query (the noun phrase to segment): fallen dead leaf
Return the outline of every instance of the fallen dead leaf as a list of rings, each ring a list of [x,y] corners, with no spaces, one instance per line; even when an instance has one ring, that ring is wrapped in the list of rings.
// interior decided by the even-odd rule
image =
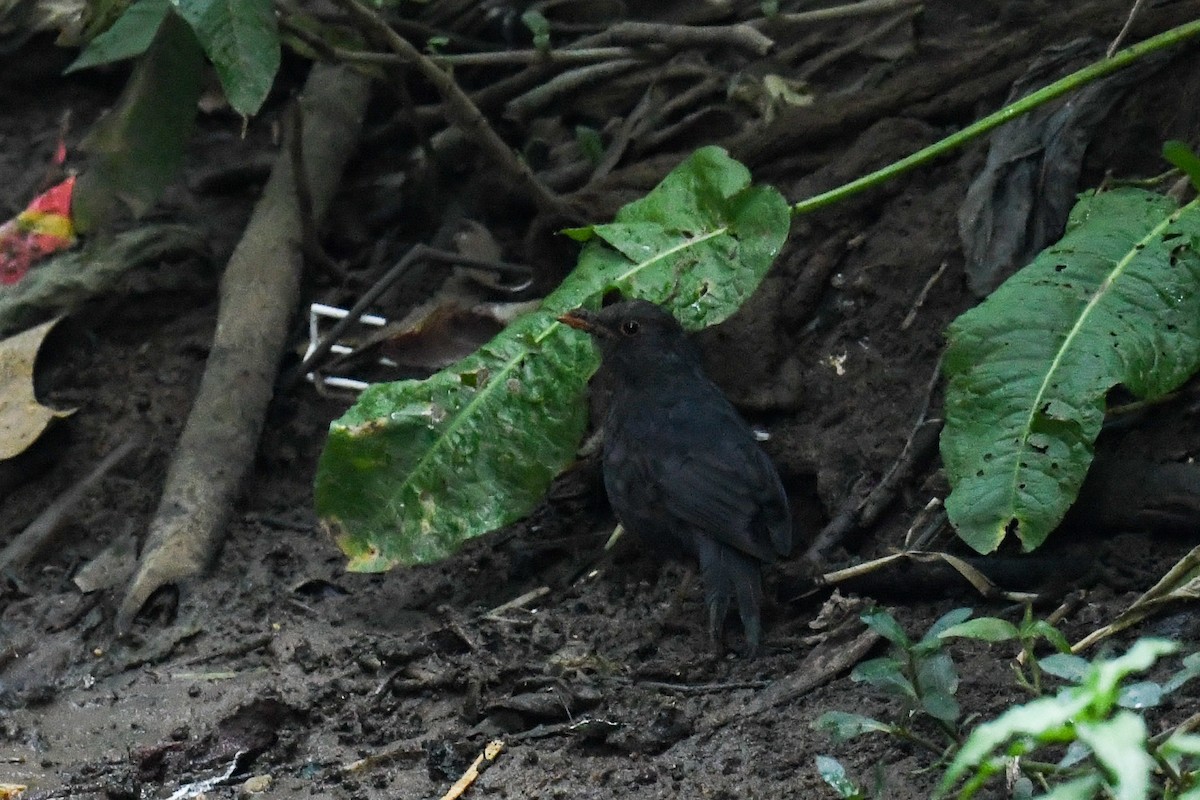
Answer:
[[[44,339],[61,318],[57,318],[0,341],[0,459],[11,458],[25,451],[36,441],[52,420],[71,415],[75,410],[55,410],[42,405],[37,400],[34,392],[33,371],[39,350]]]

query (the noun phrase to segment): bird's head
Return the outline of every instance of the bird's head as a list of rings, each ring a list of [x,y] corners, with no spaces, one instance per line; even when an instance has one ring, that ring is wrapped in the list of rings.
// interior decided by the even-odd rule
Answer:
[[[665,367],[674,360],[691,364],[698,361],[698,355],[679,323],[673,315],[659,306],[644,300],[628,300],[609,305],[596,312],[580,308],[557,317],[559,321],[569,326],[589,333],[599,346],[604,362],[618,371]]]
[[[623,349],[627,346],[636,346],[641,343],[656,343],[660,345],[672,340],[684,338],[684,333],[678,321],[668,312],[659,306],[644,300],[628,300],[609,305],[598,311],[590,311],[581,307],[557,317],[559,321],[569,326],[590,333],[604,351],[616,348]]]

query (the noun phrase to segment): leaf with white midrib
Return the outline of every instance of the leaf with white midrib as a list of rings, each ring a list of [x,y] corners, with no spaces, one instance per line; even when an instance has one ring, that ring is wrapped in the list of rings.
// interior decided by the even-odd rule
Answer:
[[[582,305],[595,307],[608,289],[669,304],[685,326],[694,329],[726,319],[755,288],[785,241],[789,219],[786,201],[773,189],[751,186],[748,171],[715,147],[697,152],[646,197],[622,209],[613,223],[572,231],[571,236],[588,242],[576,268],[537,310],[518,319],[476,353],[422,381],[403,381],[370,387],[341,419],[334,422],[317,472],[316,506],[323,523],[350,558],[350,569],[375,572],[399,564],[430,562],[448,555],[469,538],[512,522],[529,512],[562,468],[571,462],[586,424],[586,381],[599,362],[590,338],[557,322],[556,315]]]
[[[1076,495],[1092,459],[1093,444],[1103,422],[1106,392],[1121,383],[1139,397],[1152,398],[1173,390],[1200,366],[1200,212],[1195,201],[1180,209],[1171,199],[1140,190],[1125,189],[1083,197],[1073,211],[1066,235],[951,326],[945,365],[948,382],[942,452],[953,489],[946,506],[961,538],[980,552],[992,552],[1009,532],[1017,534],[1026,550],[1038,546],[1060,521]]]

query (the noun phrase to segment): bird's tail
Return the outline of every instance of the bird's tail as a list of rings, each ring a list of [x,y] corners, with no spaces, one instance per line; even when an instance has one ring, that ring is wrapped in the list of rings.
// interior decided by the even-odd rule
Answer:
[[[698,537],[698,554],[705,590],[706,603],[709,613],[709,632],[715,642],[720,642],[731,600],[736,600],[750,656],[756,655],[761,641],[760,609],[762,597],[761,566],[758,560],[733,548],[704,537]]]

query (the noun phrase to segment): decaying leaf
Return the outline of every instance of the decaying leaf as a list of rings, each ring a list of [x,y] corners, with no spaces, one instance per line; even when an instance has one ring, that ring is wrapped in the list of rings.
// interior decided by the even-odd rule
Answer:
[[[977,296],[984,296],[1061,234],[1077,192],[1084,155],[1101,125],[1130,88],[1142,86],[1170,60],[1163,53],[1155,57],[1140,60],[1129,68],[1081,88],[1068,101],[1046,105],[1016,119],[993,134],[986,164],[972,184],[958,214],[959,234],[967,260],[965,267],[969,286]],[[1013,86],[1007,102],[1013,102],[1103,53],[1104,43],[1084,38],[1062,45],[1048,47]]]
[[[4,340],[0,342],[0,459],[11,458],[23,452],[36,441],[52,420],[71,415],[75,410],[58,411],[41,405],[34,396],[33,371],[38,352],[44,339],[59,320],[55,319]]]
[[[1072,653],[1078,653],[1105,638],[1123,630],[1153,615],[1186,602],[1194,602],[1200,598],[1200,546],[1191,550],[1154,585],[1122,612],[1110,623],[1093,632],[1072,646]]]

